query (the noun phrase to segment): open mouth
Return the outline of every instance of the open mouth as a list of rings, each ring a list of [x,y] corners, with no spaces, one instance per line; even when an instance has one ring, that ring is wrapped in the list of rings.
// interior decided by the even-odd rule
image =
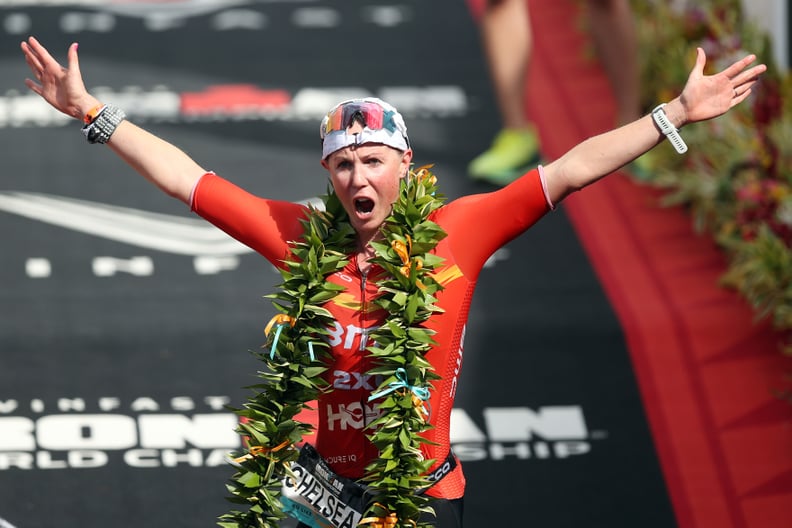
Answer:
[[[373,200],[366,198],[357,198],[354,202],[356,212],[360,214],[369,214],[373,211],[374,205]]]

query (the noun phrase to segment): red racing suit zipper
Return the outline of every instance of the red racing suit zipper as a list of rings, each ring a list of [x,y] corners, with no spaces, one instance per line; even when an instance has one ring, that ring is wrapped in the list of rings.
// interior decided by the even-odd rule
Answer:
[[[368,345],[368,330],[366,326],[368,309],[367,290],[367,278],[369,270],[364,272],[361,268],[356,254],[355,259],[355,267],[360,279],[360,299],[359,326],[362,330],[361,341],[362,345]],[[364,432],[368,428],[369,422],[367,408],[369,403],[367,398],[361,397],[360,403],[362,411],[363,427]],[[362,447],[361,452],[366,453],[373,449],[366,435],[362,435]],[[364,346],[360,352],[365,354],[365,346]]]

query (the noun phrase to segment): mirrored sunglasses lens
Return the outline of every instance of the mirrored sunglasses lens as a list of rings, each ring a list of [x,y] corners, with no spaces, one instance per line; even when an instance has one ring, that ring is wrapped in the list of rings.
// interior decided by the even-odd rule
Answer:
[[[338,108],[329,115],[325,132],[329,132],[345,130],[350,127],[357,116],[361,117],[366,127],[373,130],[377,130],[383,128],[384,120],[385,117],[383,108],[374,103],[349,103]]]

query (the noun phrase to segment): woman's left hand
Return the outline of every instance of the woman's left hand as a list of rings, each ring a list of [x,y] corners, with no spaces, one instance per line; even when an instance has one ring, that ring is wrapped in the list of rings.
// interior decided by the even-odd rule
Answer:
[[[696,61],[685,86],[680,96],[680,101],[685,111],[685,122],[689,123],[707,120],[721,115],[747,98],[751,92],[751,88],[757,81],[760,75],[765,72],[767,68],[763,63],[747,69],[756,59],[755,55],[751,54],[735,62],[719,73],[712,75],[704,75],[704,69],[706,62],[706,55],[703,49],[698,47]]]

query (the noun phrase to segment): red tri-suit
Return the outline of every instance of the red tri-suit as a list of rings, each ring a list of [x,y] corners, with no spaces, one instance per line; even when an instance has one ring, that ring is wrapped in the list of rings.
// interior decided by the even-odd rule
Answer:
[[[438,445],[422,444],[425,456],[440,463],[446,459],[450,448],[449,430],[451,413],[463,356],[463,342],[467,317],[478,274],[493,252],[531,226],[550,209],[539,167],[508,186],[490,193],[467,196],[448,203],[437,210],[430,217],[449,234],[436,246],[435,253],[446,260],[435,272],[435,278],[445,288],[437,294],[437,305],[445,311],[435,315],[425,324],[436,331],[434,338],[437,343],[426,356],[442,379],[434,382],[428,406],[433,427],[425,436]],[[352,478],[362,478],[366,466],[378,453],[366,437],[365,426],[378,416],[377,401],[367,401],[381,381],[365,375],[374,366],[366,351],[368,333],[383,322],[386,313],[370,301],[377,296],[377,276],[382,270],[374,266],[364,278],[353,259],[343,270],[328,277],[330,281],[347,287],[325,306],[335,317],[335,325],[330,329],[333,363],[327,374],[333,389],[318,400],[318,432],[314,440],[318,451],[338,474]],[[211,172],[201,178],[193,191],[191,208],[198,214],[279,266],[289,252],[289,242],[300,238],[303,230],[299,220],[305,216],[306,206],[256,197]],[[463,496],[465,480],[459,464],[455,470],[429,489],[428,495],[452,500]]]

